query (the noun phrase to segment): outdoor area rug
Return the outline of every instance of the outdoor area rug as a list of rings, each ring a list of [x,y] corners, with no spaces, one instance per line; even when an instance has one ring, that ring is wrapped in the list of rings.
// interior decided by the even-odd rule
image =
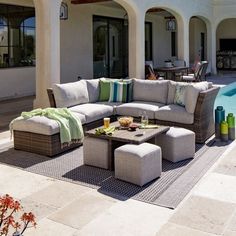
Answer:
[[[197,145],[196,150],[195,158],[175,163],[163,160],[163,169],[162,176],[159,178],[142,187],[118,180],[114,178],[114,172],[98,168],[83,165],[83,147],[81,147],[53,158],[49,158],[44,156],[16,150],[14,150],[12,143],[1,147],[0,150],[0,163],[5,164],[38,174],[53,178],[78,184],[97,189],[99,192],[124,201],[130,198],[157,205],[167,207],[172,209],[176,208],[179,204],[194,186],[207,171],[218,159],[227,147],[228,145],[212,140],[203,145]]]

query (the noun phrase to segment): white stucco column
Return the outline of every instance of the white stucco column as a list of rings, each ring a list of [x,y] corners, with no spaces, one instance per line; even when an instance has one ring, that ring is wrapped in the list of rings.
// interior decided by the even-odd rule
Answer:
[[[60,83],[60,21],[59,14],[60,10],[61,0],[34,0],[36,15],[36,98],[34,102],[34,107],[48,107],[49,105],[46,89],[52,86],[53,83]]]
[[[134,78],[140,79],[144,79],[145,77],[145,44],[145,31],[144,24],[145,16],[145,12],[140,11],[136,10],[134,13],[131,13],[127,16],[129,16],[129,77]]]
[[[209,32],[209,36],[210,38],[209,42],[211,45],[211,50],[209,60],[211,63],[211,70],[213,74],[217,74],[216,61],[216,29],[215,25],[212,24],[210,29]]]
[[[178,28],[178,58],[184,60],[185,60],[187,66],[189,66],[189,19],[185,19],[183,20],[178,18],[177,16]]]

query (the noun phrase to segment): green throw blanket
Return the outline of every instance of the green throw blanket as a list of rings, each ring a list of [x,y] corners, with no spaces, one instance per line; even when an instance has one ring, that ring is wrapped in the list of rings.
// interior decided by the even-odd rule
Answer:
[[[36,109],[29,112],[22,112],[21,115],[24,119],[28,119],[33,117],[36,116],[44,116],[50,119],[54,120],[58,123],[60,130],[60,138],[62,146],[69,145],[72,143],[74,143],[78,142],[84,138],[84,135],[82,126],[81,122],[71,111],[66,108],[48,108],[44,109],[38,108],[40,109]],[[18,118],[17,118],[11,122],[10,127],[11,130],[12,125],[15,120],[20,119]]]

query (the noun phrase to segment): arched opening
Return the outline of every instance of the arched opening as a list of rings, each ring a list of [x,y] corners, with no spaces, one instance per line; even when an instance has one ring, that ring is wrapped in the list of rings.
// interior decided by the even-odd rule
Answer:
[[[190,65],[194,64],[194,62],[199,61],[206,61],[208,57],[207,52],[208,52],[207,47],[207,28],[206,24],[204,20],[197,16],[192,16],[189,23],[189,57]]]
[[[220,71],[235,71],[236,69],[236,27],[235,29],[236,23],[236,18],[228,18],[230,19],[225,19],[219,23],[216,33],[216,42],[217,58],[216,62],[217,70]]]
[[[152,61],[154,67],[161,67],[166,66],[169,62],[173,63],[177,60],[184,65],[185,63],[183,58],[179,58],[180,51],[179,48],[179,33],[178,35],[180,20],[181,18],[175,12],[168,9],[161,8],[157,7],[154,7],[147,10],[145,20],[145,61]]]
[[[61,21],[61,81],[64,82],[72,81],[76,80],[79,76],[84,79],[104,77],[111,78],[123,78],[128,76],[128,14],[124,8],[120,4],[113,1],[92,3],[83,4],[74,2],[74,4],[68,2],[69,12],[69,16],[67,21]],[[72,39],[70,35],[73,35],[73,41]],[[65,56],[69,54],[69,58]]]

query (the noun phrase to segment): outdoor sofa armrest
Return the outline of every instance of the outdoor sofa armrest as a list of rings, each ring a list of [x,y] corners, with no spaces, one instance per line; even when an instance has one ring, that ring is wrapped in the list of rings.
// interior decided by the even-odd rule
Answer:
[[[54,95],[53,90],[52,88],[48,88],[47,91],[48,96],[50,105],[50,107],[56,108],[56,104]]]

